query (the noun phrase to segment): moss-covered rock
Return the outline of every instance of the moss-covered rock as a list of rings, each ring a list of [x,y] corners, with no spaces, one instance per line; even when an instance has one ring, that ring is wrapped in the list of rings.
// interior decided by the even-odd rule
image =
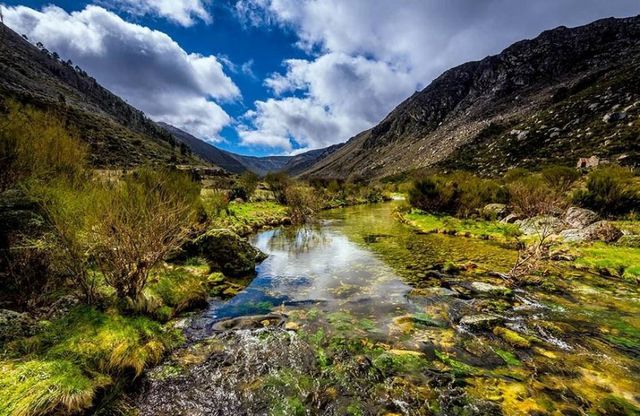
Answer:
[[[0,344],[15,339],[33,335],[35,331],[36,325],[33,319],[27,314],[5,309],[0,309]]]
[[[509,344],[514,347],[523,348],[529,348],[531,345],[530,341],[516,332],[506,328],[502,327],[495,327],[493,330],[494,335],[499,337]]]
[[[195,251],[206,260],[212,271],[220,271],[229,276],[239,276],[248,275],[254,273],[256,264],[264,260],[267,256],[259,250],[253,247],[247,240],[240,237],[234,232],[224,229],[212,229],[195,239],[191,244],[195,247]]]

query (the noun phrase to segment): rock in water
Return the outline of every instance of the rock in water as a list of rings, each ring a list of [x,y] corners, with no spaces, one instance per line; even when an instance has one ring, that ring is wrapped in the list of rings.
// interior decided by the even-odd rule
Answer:
[[[503,319],[501,317],[493,315],[480,314],[478,315],[470,315],[462,317],[459,324],[473,330],[478,330],[487,329],[499,324],[503,322]]]
[[[212,271],[221,271],[228,276],[239,276],[248,275],[254,273],[256,264],[264,260],[267,256],[259,250],[253,247],[247,240],[240,237],[232,231],[224,229],[214,229],[209,231],[195,239],[191,244],[195,247],[198,254],[205,258]]]
[[[570,227],[578,229],[586,227],[594,223],[600,219],[598,214],[595,212],[587,209],[576,207],[572,207],[567,210],[564,217],[564,220]]]

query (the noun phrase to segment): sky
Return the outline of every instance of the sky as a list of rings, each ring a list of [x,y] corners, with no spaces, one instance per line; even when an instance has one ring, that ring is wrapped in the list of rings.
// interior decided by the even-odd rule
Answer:
[[[164,121],[224,149],[247,155],[289,155],[342,142],[380,122],[395,106],[453,66],[498,53],[515,41],[536,36],[542,31],[562,25],[573,27],[601,18],[640,15],[640,0],[209,0],[20,0],[0,2],[6,25],[78,65],[106,87],[157,121]]]

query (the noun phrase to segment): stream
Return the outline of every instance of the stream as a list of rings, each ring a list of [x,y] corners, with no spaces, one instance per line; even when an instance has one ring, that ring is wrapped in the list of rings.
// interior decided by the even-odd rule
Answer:
[[[145,375],[134,401],[141,415],[636,415],[640,406],[640,290],[636,284],[575,270],[559,262],[551,264],[542,284],[524,289],[511,289],[489,272],[507,272],[518,254],[511,248],[492,241],[417,232],[393,218],[396,203],[352,207],[324,212],[318,225],[281,228],[260,232],[250,242],[270,256],[256,268],[256,275],[247,288],[228,301],[213,300],[207,310],[184,323],[188,344]]]

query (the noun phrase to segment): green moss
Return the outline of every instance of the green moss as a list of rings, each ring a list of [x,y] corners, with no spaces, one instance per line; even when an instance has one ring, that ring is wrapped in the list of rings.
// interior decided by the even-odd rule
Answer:
[[[383,352],[375,357],[373,363],[377,368],[388,373],[401,373],[405,374],[416,373],[424,369],[429,367],[430,363],[423,354],[412,351],[391,350]]]
[[[452,373],[457,376],[461,376],[478,375],[483,372],[477,368],[452,358],[449,354],[436,350],[435,353],[436,357],[446,365],[451,368]]]
[[[423,232],[430,233],[440,233],[462,235],[480,238],[488,238],[503,241],[511,241],[521,234],[519,228],[512,224],[505,224],[495,221],[460,219],[448,216],[438,216],[415,211],[404,216],[408,223]]]
[[[507,365],[512,366],[519,366],[522,364],[513,353],[503,350],[496,348],[494,350],[497,356],[498,355]]]
[[[0,361],[0,415],[26,415],[47,414],[56,412],[62,412],[66,414],[74,413],[87,408],[91,405],[97,390],[110,384],[112,379],[105,375],[87,375],[79,365],[67,360],[56,360],[35,359],[23,361]]]
[[[494,327],[493,334],[501,338],[510,345],[514,347],[521,348],[529,348],[531,345],[530,341],[522,336],[516,332],[506,328],[502,327]]]
[[[595,243],[591,245],[578,248],[578,257],[575,262],[576,266],[590,269],[595,271],[604,272],[611,275],[633,280],[640,278],[640,248],[622,247],[600,243]]]
[[[9,356],[21,356],[21,361],[7,360],[0,362],[2,369],[0,376],[0,394],[4,399],[1,404],[8,412],[0,414],[32,415],[46,413],[54,409],[71,409],[75,412],[89,407],[97,390],[110,384],[112,379],[127,374],[139,375],[147,366],[158,362],[166,350],[175,346],[182,341],[178,334],[165,331],[159,323],[145,317],[125,317],[114,312],[104,312],[88,307],[80,307],[73,310],[64,318],[52,323],[38,335],[15,343],[10,346]]]

